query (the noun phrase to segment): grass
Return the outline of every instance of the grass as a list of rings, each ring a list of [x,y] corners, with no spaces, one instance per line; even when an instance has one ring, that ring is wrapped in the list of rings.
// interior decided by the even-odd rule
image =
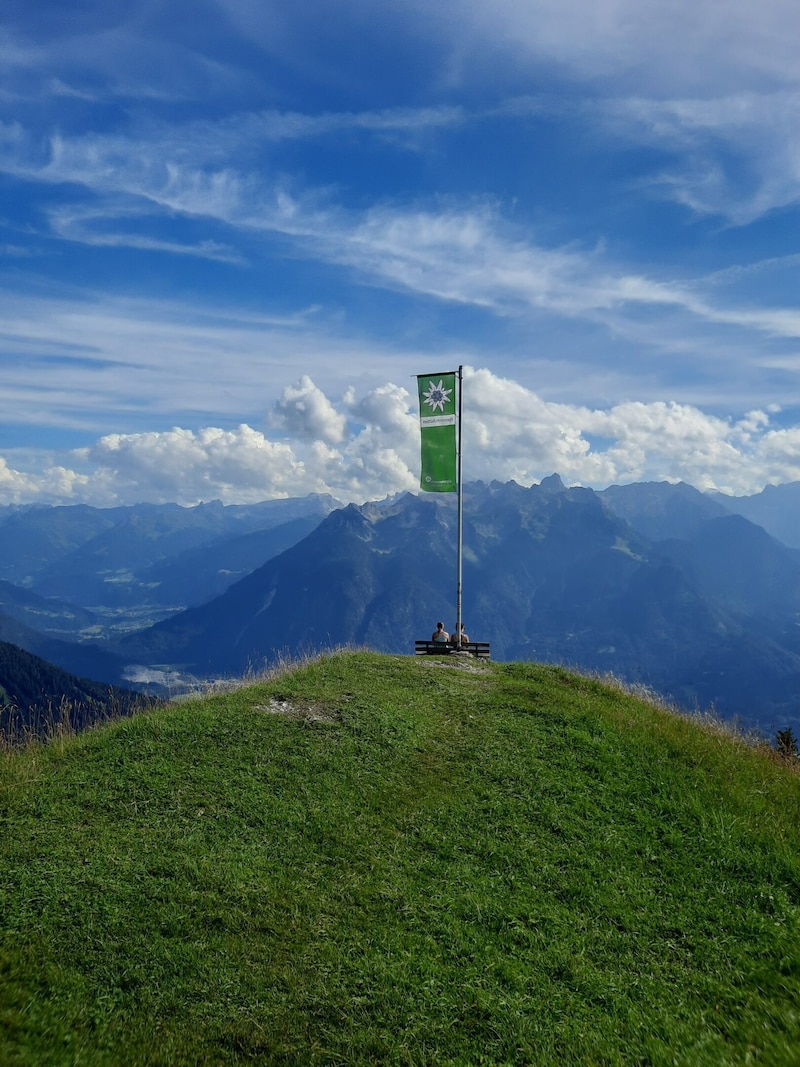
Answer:
[[[771,755],[606,685],[551,666],[488,663],[468,669],[430,660],[347,651],[227,693],[164,708],[66,740],[0,756],[0,1062],[5,1065],[446,1064],[800,1064],[800,776]]]
[[[12,702],[0,704],[0,752],[7,752],[35,746],[37,742],[59,742],[73,738],[83,730],[90,729],[119,721],[123,717],[136,714],[156,705],[156,700],[145,696],[124,704],[112,696],[105,702],[82,702],[63,697],[57,702],[51,699],[46,706],[21,707]]]

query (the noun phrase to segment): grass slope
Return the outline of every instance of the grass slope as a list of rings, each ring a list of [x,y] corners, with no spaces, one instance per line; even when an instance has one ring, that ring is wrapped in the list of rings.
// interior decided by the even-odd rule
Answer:
[[[0,1063],[14,1065],[437,1064],[798,1064],[800,1056],[800,778],[768,755],[643,703],[618,690],[550,666],[493,663],[467,670],[426,659],[344,652],[238,691],[151,712],[64,742],[3,757],[0,823]]]
[[[0,640],[0,747],[21,746],[35,738],[49,736],[59,731],[70,733],[133,712],[146,706],[147,698],[134,691],[77,677],[12,644]]]

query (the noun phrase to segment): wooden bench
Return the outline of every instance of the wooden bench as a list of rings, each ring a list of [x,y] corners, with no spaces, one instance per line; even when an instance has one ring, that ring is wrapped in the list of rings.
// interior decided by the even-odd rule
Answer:
[[[415,655],[443,655],[456,654],[459,650],[449,643],[430,640],[415,640]],[[479,658],[490,658],[490,642],[467,641],[462,643],[460,651],[469,653]]]

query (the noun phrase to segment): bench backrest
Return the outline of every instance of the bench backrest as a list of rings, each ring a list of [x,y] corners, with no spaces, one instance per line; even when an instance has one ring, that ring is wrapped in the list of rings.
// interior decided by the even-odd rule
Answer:
[[[430,640],[415,640],[415,654],[420,655],[450,654],[456,651],[456,647],[448,643]],[[461,650],[482,658],[490,658],[490,642],[466,641],[461,644]]]

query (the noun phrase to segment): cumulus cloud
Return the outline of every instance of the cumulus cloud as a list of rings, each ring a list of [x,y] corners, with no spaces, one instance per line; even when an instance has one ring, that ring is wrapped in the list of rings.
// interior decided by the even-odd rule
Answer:
[[[769,412],[751,410],[738,419],[723,419],[687,404],[663,402],[627,402],[600,409],[548,403],[515,382],[503,380],[482,369],[469,375],[465,389],[474,387],[474,399],[468,407],[467,428],[472,423],[481,448],[480,476],[486,478],[495,464],[524,485],[539,479],[549,469],[559,472],[565,480],[594,487],[645,480],[684,480],[702,489],[719,488],[741,493],[757,492],[766,484],[800,479],[800,436],[795,431],[771,430]]]
[[[99,491],[107,497],[116,496],[122,503],[136,500],[173,501],[191,503],[212,499],[252,501],[266,498],[305,495],[307,476],[302,464],[289,444],[269,441],[259,432],[243,424],[232,432],[210,427],[195,432],[177,427],[165,432],[104,436],[94,446],[74,453],[79,462],[93,471],[92,478]]]
[[[464,392],[471,397],[465,408],[465,468],[483,478],[511,477],[523,484],[531,484],[549,471],[558,471],[566,481],[595,487],[645,480],[684,480],[700,488],[724,488],[738,493],[758,492],[766,483],[791,481],[800,478],[800,435],[794,430],[772,430],[769,412],[749,411],[739,419],[723,419],[687,404],[660,402],[626,402],[603,409],[546,402],[517,382],[497,377],[486,369],[468,373]],[[470,436],[476,443],[477,457],[470,454]]]
[[[192,504],[217,498],[230,504],[327,491],[342,501],[362,502],[418,487],[419,439],[417,401],[406,389],[391,383],[359,392],[352,386],[338,404],[322,392],[307,375],[284,393],[285,408],[292,414],[281,425],[282,439],[271,439],[245,423],[232,432],[213,427],[103,436],[89,448],[74,450],[58,464],[51,455],[29,453],[24,472],[0,458],[0,503],[89,503],[100,507],[144,501]],[[514,480],[527,486],[556,471],[566,482],[601,488],[613,483],[649,480],[684,480],[702,489],[717,488],[737,493],[753,493],[768,484],[800,480],[800,429],[773,426],[774,412],[751,410],[736,419],[723,419],[686,404],[630,402],[599,408],[551,403],[511,379],[467,367],[464,371],[464,475],[466,480]],[[314,402],[293,421],[303,397]]]
[[[340,443],[344,438],[346,426],[346,418],[333,405],[321,390],[316,386],[308,375],[303,375],[297,383],[284,389],[282,395],[276,404],[273,419],[274,423],[291,436],[304,440],[317,440],[331,445]]]
[[[30,470],[24,472],[14,469],[4,457],[0,456],[0,503],[18,504],[23,503],[52,503],[71,502],[84,499],[84,494],[91,498],[94,490],[89,477],[71,469],[51,464],[49,457],[43,453],[37,457],[39,463]]]

